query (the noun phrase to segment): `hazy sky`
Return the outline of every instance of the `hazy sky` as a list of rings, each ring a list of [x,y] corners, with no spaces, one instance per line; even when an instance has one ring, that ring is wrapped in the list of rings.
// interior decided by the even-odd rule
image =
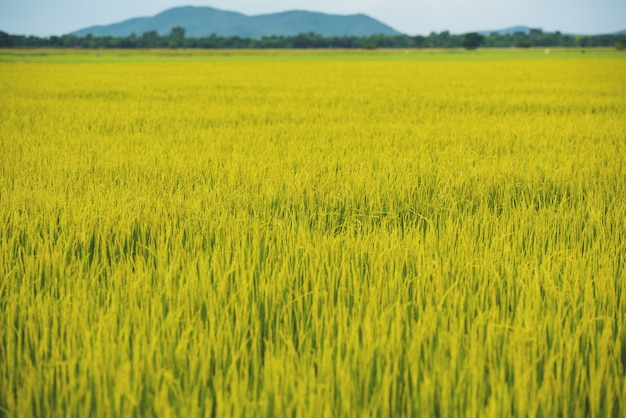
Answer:
[[[10,33],[43,36],[60,35],[93,25],[115,23],[132,17],[151,16],[172,7],[186,5],[207,6],[249,14],[261,14],[295,9],[342,14],[365,13],[385,23],[402,32],[412,35],[448,30],[454,33],[498,29],[519,25],[541,28],[547,31],[560,30],[565,33],[593,34],[614,32],[626,29],[626,0],[386,0],[268,0],[264,1],[242,0],[0,0],[0,30]]]

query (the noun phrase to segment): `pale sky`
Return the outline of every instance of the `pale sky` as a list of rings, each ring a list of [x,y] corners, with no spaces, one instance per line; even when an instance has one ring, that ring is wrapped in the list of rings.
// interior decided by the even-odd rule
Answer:
[[[401,32],[411,35],[428,35],[431,31],[439,32],[446,30],[458,34],[474,31],[502,29],[518,25],[576,34],[594,34],[611,33],[626,29],[626,0],[386,0],[267,0],[262,2],[249,0],[0,0],[0,30],[12,34],[44,36],[61,35],[90,26],[114,23],[133,17],[151,16],[172,7],[188,5],[207,6],[252,15],[291,10],[304,10],[329,13],[345,14],[366,13]]]

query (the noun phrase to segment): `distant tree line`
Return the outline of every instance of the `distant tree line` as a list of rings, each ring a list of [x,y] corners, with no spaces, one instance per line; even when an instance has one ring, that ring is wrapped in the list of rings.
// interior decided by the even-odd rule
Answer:
[[[227,49],[249,49],[325,48],[369,49],[382,48],[461,48],[474,49],[478,47],[496,48],[515,47],[521,48],[540,47],[615,47],[622,50],[626,44],[626,35],[575,36],[554,32],[550,33],[537,29],[532,29],[529,33],[521,32],[506,34],[492,33],[486,36],[476,33],[469,33],[461,35],[452,34],[448,31],[434,32],[427,36],[418,36],[401,35],[396,36],[384,35],[358,36],[321,36],[314,33],[305,33],[293,36],[270,36],[257,39],[234,36],[227,37],[214,35],[206,37],[193,38],[185,36],[185,28],[175,26],[168,35],[161,35],[156,31],[145,32],[141,35],[132,34],[126,37],[98,36],[89,35],[83,36],[70,35],[43,37],[12,35],[0,31],[0,48],[7,48],[184,48]]]

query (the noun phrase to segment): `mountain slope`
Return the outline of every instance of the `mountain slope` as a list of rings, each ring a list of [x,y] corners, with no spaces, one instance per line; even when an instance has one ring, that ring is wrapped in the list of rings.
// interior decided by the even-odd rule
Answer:
[[[527,35],[530,33],[531,29],[530,27],[524,26],[514,26],[516,27],[512,27],[504,29],[496,30],[480,31],[477,33],[487,36],[491,34],[492,33],[496,33],[499,35],[511,35],[516,33],[521,32]]]
[[[184,6],[167,10],[152,17],[134,18],[110,25],[94,26],[78,30],[72,33],[80,37],[89,34],[96,36],[126,37],[134,33],[138,35],[154,30],[163,35],[168,34],[173,27],[180,26],[186,28],[186,37],[206,37],[214,33],[219,36],[237,36],[249,38],[259,38],[264,36],[279,35],[287,36],[311,32],[325,36],[364,36],[376,34],[399,35],[398,31],[364,14],[348,15],[335,15],[304,11],[290,11],[279,13],[252,16],[206,7]]]
[[[526,26],[517,26],[504,29],[487,31],[479,31],[478,33],[488,37],[492,33],[496,33],[499,35],[512,35],[521,32],[528,36],[533,28]],[[626,29],[618,32],[608,33],[610,35],[626,35]],[[605,33],[597,33],[586,36],[597,36],[602,35]],[[574,33],[567,33],[567,35],[578,35],[580,34]]]

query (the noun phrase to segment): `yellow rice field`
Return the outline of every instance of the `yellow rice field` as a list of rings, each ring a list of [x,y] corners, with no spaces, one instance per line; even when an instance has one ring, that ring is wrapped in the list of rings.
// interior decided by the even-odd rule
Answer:
[[[316,417],[395,416],[454,417],[621,417],[626,403],[626,55],[615,52],[519,51],[432,53],[410,51],[259,53],[144,53],[88,52],[65,54],[2,51],[0,59],[0,416]]]

